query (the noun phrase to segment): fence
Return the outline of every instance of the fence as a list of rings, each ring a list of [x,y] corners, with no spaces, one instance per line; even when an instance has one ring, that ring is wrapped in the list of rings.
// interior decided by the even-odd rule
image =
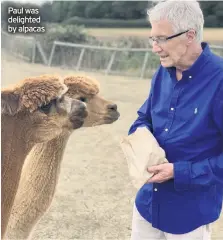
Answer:
[[[2,47],[11,53],[25,60],[33,63],[40,62],[46,65],[73,69],[76,71],[94,71],[101,72],[105,74],[118,75],[133,76],[143,78],[151,77],[159,64],[159,59],[156,55],[152,53],[151,49],[143,48],[120,48],[96,46],[54,41],[49,49],[49,44],[40,43],[40,42],[31,37],[20,37],[2,32]],[[223,46],[217,46],[211,45],[212,50],[217,54],[223,56]]]
[[[117,48],[97,46],[69,43],[55,41],[52,47],[48,63],[49,66],[60,66],[72,68],[77,71],[81,70],[88,71],[93,71],[102,72],[106,74],[118,75],[122,75],[139,76],[142,78],[154,71],[159,63],[158,58],[152,53],[151,49],[123,48]]]
[[[26,37],[18,35],[9,34],[3,31],[1,31],[1,48],[12,55],[16,57],[25,61],[35,63],[38,56],[41,60],[40,62],[46,65],[48,64],[48,61],[46,56],[42,48],[40,43],[33,37],[26,36]]]
[[[35,53],[36,55],[35,48],[35,39],[31,37],[27,37],[25,38],[20,36],[14,35],[9,34],[2,31],[1,34],[1,48],[5,50],[10,54],[14,56],[22,59],[26,61],[30,61],[34,63],[35,59]]]

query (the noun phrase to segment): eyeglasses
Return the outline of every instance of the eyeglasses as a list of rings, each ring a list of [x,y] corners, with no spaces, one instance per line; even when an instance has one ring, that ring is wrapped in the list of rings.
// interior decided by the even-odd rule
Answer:
[[[172,39],[181,35],[189,31],[188,29],[187,31],[181,32],[177,34],[167,37],[149,37],[149,41],[150,45],[153,45],[154,40],[158,45],[160,45],[166,43],[167,40]]]

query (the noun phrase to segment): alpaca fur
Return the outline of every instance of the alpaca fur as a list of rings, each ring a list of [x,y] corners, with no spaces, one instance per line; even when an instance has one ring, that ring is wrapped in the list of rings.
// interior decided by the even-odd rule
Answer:
[[[31,113],[35,111],[39,107],[50,102],[52,100],[63,95],[67,91],[67,87],[62,82],[59,77],[55,76],[47,75],[42,75],[42,76],[30,78],[27,78],[21,81],[16,85],[10,88],[2,89],[1,95],[2,97],[1,114],[13,115],[12,116],[21,111],[28,111]]]
[[[92,78],[85,76],[77,75],[79,76],[69,76],[65,77],[64,82],[68,88],[69,94],[71,96],[73,96],[77,94],[81,94],[84,96],[93,96],[98,94],[100,89],[100,87],[99,82]]]
[[[7,231],[7,239],[27,239],[31,236],[31,232],[36,224],[48,209],[54,196],[59,176],[61,163],[67,142],[71,133],[63,130],[59,136],[45,143],[36,144],[26,159],[22,173],[21,179],[19,185],[19,189],[16,196]],[[104,99],[98,95],[99,91],[99,86],[96,80],[94,80],[88,77],[78,76],[70,76],[63,79],[68,88],[66,95],[76,99],[85,99],[88,111],[88,115],[83,126],[88,127],[104,124],[110,124],[118,119],[119,115],[116,105]]]
[[[2,89],[1,94],[1,113],[2,125],[1,134],[2,140],[1,144],[2,152],[1,179],[2,186],[1,191],[1,233],[3,238],[6,230],[11,211],[18,187],[22,169],[25,159],[29,152],[35,144],[50,140],[61,134],[61,129],[63,126],[67,128],[75,126],[77,128],[83,124],[83,120],[86,116],[86,111],[81,102],[76,100],[68,100],[60,99],[68,89],[66,85],[62,82],[60,78],[56,76],[46,75],[41,75],[43,76],[28,78],[23,80],[16,85],[6,89]],[[41,108],[49,105],[49,113],[42,112]],[[62,105],[65,104],[72,105],[74,110],[68,110]],[[77,119],[77,124],[72,123]]]

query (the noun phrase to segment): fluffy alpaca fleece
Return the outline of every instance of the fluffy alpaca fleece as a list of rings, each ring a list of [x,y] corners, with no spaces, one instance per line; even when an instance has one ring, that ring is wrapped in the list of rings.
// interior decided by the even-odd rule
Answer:
[[[61,78],[56,76],[50,75],[43,75],[38,77],[27,78],[21,81],[17,84],[8,88],[2,89],[1,94],[2,105],[1,106],[1,114],[8,115],[14,115],[19,112],[27,111],[31,113],[44,104],[48,104],[52,100],[63,95],[67,90],[66,85],[62,82]]]

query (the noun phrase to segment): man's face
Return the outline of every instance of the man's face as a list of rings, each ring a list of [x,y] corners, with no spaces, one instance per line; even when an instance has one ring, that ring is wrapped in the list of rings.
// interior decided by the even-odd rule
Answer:
[[[164,67],[168,67],[177,66],[182,64],[181,61],[182,57],[185,55],[187,47],[187,40],[184,34],[183,35],[170,39],[165,42],[161,42],[159,45],[155,40],[153,43],[153,52],[160,56],[161,65]],[[151,23],[152,28],[151,31],[151,37],[159,38],[160,37],[168,37],[176,34],[173,30],[171,23],[166,20],[163,20]]]

